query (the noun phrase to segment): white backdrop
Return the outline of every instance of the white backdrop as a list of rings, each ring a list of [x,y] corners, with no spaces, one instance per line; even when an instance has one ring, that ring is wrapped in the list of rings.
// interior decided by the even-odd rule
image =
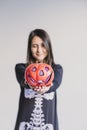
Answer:
[[[40,28],[44,29],[49,33],[52,43],[55,61],[63,66],[64,71],[62,84],[58,90],[58,110],[59,126],[60,130],[87,130],[87,100],[86,102],[87,96],[87,79],[86,81],[87,75],[87,37],[87,3],[85,0],[81,0],[77,1],[78,0],[69,1],[65,0],[65,1],[61,0],[61,2],[58,0],[18,0],[20,1],[14,0],[15,1],[10,0],[4,1],[6,0],[0,0],[0,130],[13,130],[15,124],[18,107],[18,103],[19,99],[20,89],[15,77],[15,73],[14,68],[16,63],[21,62],[25,62],[26,56],[27,44],[28,36],[31,30],[36,28]]]

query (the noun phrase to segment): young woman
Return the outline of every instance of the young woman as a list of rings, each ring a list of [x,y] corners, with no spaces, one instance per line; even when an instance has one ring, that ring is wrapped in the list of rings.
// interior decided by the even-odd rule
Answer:
[[[62,79],[63,70],[61,65],[57,64],[54,63],[54,61],[51,43],[48,33],[44,30],[40,29],[35,29],[30,33],[28,41],[27,56],[27,61],[25,64],[23,63],[16,64],[15,68],[17,80],[19,82],[21,90],[19,103],[19,107],[17,119],[15,127],[15,130],[58,130],[58,126],[57,109],[56,89],[60,86]],[[32,63],[45,63],[51,65],[54,71],[54,79],[52,84],[51,87],[44,87],[37,89],[35,89],[25,83],[24,74],[26,67]]]

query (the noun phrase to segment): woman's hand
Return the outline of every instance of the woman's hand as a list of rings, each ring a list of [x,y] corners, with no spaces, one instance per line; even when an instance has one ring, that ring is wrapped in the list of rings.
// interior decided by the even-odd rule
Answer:
[[[41,94],[42,94],[48,91],[53,84],[52,84],[48,86],[44,86],[38,87],[39,86],[33,87],[32,88],[33,90]]]
[[[34,91],[38,92],[38,93],[42,94],[48,91],[50,89],[49,85],[48,87],[45,86],[37,88],[38,86],[35,88],[34,87]]]
[[[48,91],[53,84],[52,82],[51,85],[47,86],[40,86],[42,87],[38,86],[33,87],[29,85],[30,88],[39,93],[42,94]],[[27,85],[28,85],[26,81],[23,82]]]

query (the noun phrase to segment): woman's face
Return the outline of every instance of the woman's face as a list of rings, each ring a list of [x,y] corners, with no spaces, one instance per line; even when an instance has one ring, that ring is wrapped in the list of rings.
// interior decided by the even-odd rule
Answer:
[[[43,60],[47,57],[48,53],[44,45],[43,41],[40,37],[36,36],[34,36],[34,38],[32,40],[31,47],[31,51],[33,56],[36,60],[36,62],[43,62]]]

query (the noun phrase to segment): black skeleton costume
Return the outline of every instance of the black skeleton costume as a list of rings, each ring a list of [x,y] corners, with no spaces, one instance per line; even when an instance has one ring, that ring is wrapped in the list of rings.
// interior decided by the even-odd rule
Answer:
[[[58,125],[57,108],[57,104],[56,91],[59,86],[60,86],[62,79],[63,70],[61,66],[62,65],[57,64],[52,67],[54,71],[54,76],[53,85],[46,93],[42,94],[40,94],[31,89],[28,85],[24,84],[24,73],[26,68],[24,63],[19,63],[18,65],[17,63],[15,68],[17,80],[19,82],[21,90],[19,103],[19,107],[15,129],[13,130],[58,130]]]

